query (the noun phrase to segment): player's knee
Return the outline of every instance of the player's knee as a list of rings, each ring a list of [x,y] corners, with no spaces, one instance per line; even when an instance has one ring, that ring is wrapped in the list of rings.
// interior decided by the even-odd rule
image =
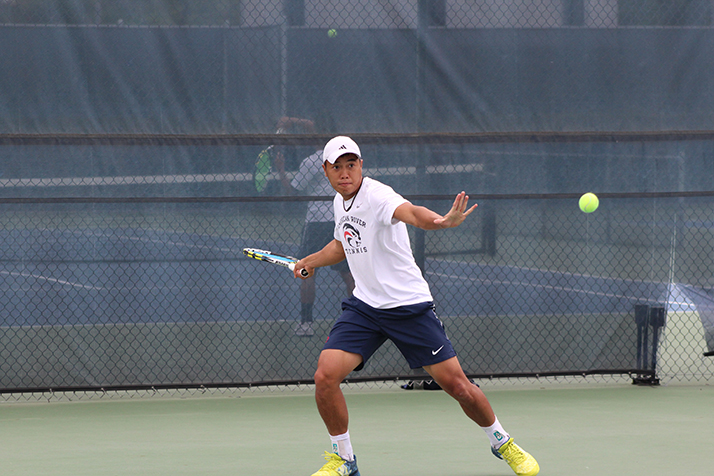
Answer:
[[[444,389],[454,398],[460,402],[465,402],[470,400],[471,398],[473,387],[472,389],[473,384],[467,380],[459,379],[455,379],[447,383]]]
[[[326,368],[319,366],[318,367],[314,375],[314,379],[316,387],[326,387],[330,386],[339,385],[342,379],[328,371]]]

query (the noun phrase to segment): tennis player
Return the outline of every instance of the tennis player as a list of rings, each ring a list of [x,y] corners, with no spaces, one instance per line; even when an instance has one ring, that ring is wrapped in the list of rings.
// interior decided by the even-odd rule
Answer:
[[[281,151],[277,151],[274,163],[285,192],[291,195],[297,192],[305,192],[315,196],[330,196],[334,191],[321,169],[323,149],[320,145],[319,150],[302,160],[297,171],[292,180],[288,179],[285,169],[285,159]],[[334,229],[332,204],[328,201],[310,201],[308,205],[298,256],[303,256],[316,252],[331,241]],[[313,308],[316,295],[315,276],[302,280],[300,288],[301,318],[294,331],[296,336],[309,337],[314,335],[313,325]],[[278,123],[278,128],[290,131],[297,126],[307,133],[332,131],[331,121],[326,118],[326,114],[322,113],[314,120],[283,116]],[[352,293],[354,282],[347,263],[344,261],[330,267],[340,275],[345,285],[348,297]]]
[[[441,322],[435,314],[432,295],[413,257],[406,224],[428,230],[458,227],[476,207],[467,208],[468,198],[464,192],[459,193],[448,213],[442,216],[424,207],[413,205],[388,186],[362,175],[362,157],[358,146],[350,137],[336,136],[327,143],[323,152],[323,169],[331,185],[337,193],[333,202],[335,221],[334,239],[319,251],[301,259],[295,266],[295,277],[300,277],[299,270],[306,269],[309,277],[317,267],[330,266],[347,259],[356,284],[353,295],[342,302],[342,315],[335,323],[319,357],[315,378],[317,408],[326,426],[332,443],[332,453],[325,452],[326,464],[312,476],[360,476],[348,429],[348,409],[340,385],[350,372],[361,369],[373,353],[388,339],[392,340],[407,360],[411,368],[423,367],[440,386],[460,404],[465,414],[482,428],[489,438],[493,454],[506,461],[518,476],[535,476],[540,471],[536,460],[516,444],[497,419],[488,400],[479,387],[470,382],[463,371]]]

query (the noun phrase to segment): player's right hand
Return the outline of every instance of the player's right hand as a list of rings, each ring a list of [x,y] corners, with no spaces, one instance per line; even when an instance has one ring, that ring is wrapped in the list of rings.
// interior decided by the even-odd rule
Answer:
[[[295,267],[293,271],[295,278],[306,279],[310,277],[314,274],[314,268],[309,267],[304,265],[300,259],[299,261],[295,263]],[[302,274],[305,273],[307,274]]]

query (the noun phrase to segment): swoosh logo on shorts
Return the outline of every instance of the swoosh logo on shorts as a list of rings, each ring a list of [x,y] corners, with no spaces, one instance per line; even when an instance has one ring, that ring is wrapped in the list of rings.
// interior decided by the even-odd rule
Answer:
[[[432,355],[436,355],[442,350],[444,346],[442,345],[441,347],[436,350],[434,350],[432,351]]]

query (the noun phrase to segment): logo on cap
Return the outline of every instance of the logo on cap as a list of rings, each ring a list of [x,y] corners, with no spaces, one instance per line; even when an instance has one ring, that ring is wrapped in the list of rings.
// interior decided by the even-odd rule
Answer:
[[[334,164],[337,159],[341,156],[350,153],[354,154],[359,158],[361,158],[361,154],[358,146],[353,140],[346,136],[335,136],[326,145],[323,154],[324,160]]]

